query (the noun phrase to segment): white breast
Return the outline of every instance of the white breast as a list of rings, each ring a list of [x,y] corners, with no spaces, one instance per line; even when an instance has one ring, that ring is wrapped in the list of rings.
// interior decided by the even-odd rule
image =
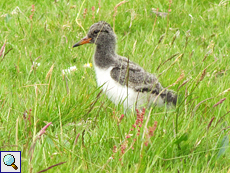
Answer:
[[[95,66],[94,65],[95,68],[97,83],[99,87],[102,86],[103,91],[104,91],[110,100],[116,104],[123,103],[125,109],[129,109],[136,106],[139,108],[145,105],[150,106],[153,101],[155,100],[156,96],[152,94],[148,93],[139,93],[135,91],[135,90],[131,88],[127,88],[127,86],[123,86],[117,82],[113,79],[111,77],[110,73],[113,67],[111,67],[107,69],[102,69]],[[163,100],[159,97],[156,103],[159,106],[165,105],[164,104]]]
[[[110,75],[110,71],[112,70],[112,67],[111,67],[107,69],[102,69],[95,66],[95,69],[97,81],[98,86],[102,86],[103,91],[104,91],[110,100],[113,101],[116,105],[120,103],[123,103],[125,108],[131,108],[135,102],[135,101],[137,97],[137,92],[130,88],[127,89],[127,87],[121,85],[113,79],[112,79]]]

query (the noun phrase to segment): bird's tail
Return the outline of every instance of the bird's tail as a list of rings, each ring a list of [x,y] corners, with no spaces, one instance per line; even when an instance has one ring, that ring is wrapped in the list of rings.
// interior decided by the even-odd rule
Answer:
[[[168,104],[172,104],[172,105],[176,106],[178,98],[178,96],[174,91],[170,90],[166,90],[165,95],[165,100]]]

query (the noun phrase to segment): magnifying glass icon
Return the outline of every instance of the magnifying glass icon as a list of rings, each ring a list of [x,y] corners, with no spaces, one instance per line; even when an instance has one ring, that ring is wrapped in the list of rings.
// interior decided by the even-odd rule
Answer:
[[[18,168],[15,164],[15,159],[13,155],[9,154],[8,154],[4,156],[3,160],[4,164],[8,166],[12,166],[16,171]]]

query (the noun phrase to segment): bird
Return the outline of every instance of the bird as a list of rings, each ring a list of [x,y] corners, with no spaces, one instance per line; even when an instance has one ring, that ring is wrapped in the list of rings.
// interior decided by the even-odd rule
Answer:
[[[177,94],[173,91],[163,87],[155,75],[146,71],[141,67],[127,58],[119,55],[116,52],[116,35],[111,27],[107,22],[103,21],[99,21],[91,26],[86,36],[77,43],[73,45],[73,48],[81,45],[90,43],[96,45],[95,54],[94,52],[93,62],[95,70],[97,85],[102,88],[103,92],[105,92],[107,96],[117,106],[120,102],[126,110],[135,108],[135,109],[154,106],[162,107],[163,106],[169,107],[176,106],[177,100]]]

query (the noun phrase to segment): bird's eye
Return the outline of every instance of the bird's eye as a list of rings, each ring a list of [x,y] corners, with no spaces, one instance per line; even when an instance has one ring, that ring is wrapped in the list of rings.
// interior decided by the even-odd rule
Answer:
[[[99,31],[100,30],[94,30],[94,34],[97,34]]]

